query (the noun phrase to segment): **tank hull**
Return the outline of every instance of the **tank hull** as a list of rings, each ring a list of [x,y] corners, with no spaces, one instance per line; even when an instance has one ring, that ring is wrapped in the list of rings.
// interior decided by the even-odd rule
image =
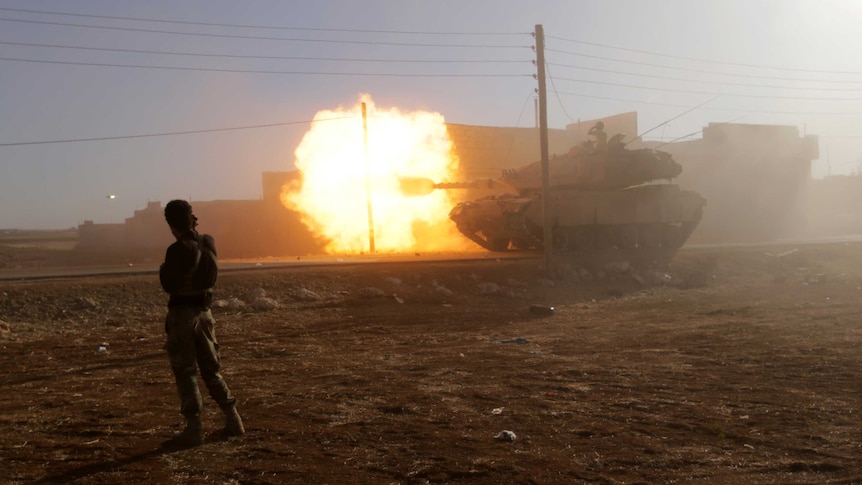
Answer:
[[[631,256],[646,256],[655,259],[669,259],[685,242],[696,227],[702,216],[706,200],[695,192],[681,190],[674,184],[638,186],[619,190],[552,190],[548,206],[550,213],[553,252],[565,254],[585,254],[611,251]],[[461,203],[452,209],[449,216],[456,224],[460,232],[484,248],[493,251],[543,249],[543,221],[541,197],[502,195]]]

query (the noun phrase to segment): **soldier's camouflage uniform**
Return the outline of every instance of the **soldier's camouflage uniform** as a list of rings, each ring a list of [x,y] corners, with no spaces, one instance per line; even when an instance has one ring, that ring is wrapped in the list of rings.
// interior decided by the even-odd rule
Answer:
[[[228,412],[235,407],[236,401],[220,373],[219,345],[214,332],[214,320],[210,309],[212,301],[212,289],[201,291],[192,290],[191,275],[198,259],[197,235],[195,231],[188,231],[167,249],[165,260],[160,269],[160,281],[163,287],[170,295],[165,326],[167,337],[165,347],[175,379],[181,403],[180,413],[187,418],[199,416],[202,408],[202,401],[197,382],[197,368],[210,395],[223,411]],[[216,252],[213,237],[204,234],[200,239],[212,252]]]

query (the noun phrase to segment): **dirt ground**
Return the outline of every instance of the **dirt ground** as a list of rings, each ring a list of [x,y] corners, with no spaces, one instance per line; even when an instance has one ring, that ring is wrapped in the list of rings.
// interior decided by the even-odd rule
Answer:
[[[180,451],[160,446],[183,425],[163,345],[164,297],[154,276],[96,277],[64,280],[0,282],[0,483],[227,483],[401,484],[744,483],[862,483],[862,243],[759,248],[683,250],[669,267],[646,271],[615,265],[599,271],[566,270],[563,278],[547,279],[540,269],[541,260],[369,265],[228,272],[219,281],[215,313],[226,380],[238,396],[248,434],[224,440],[215,433],[223,423],[217,407],[205,397],[206,444]],[[551,316],[530,312],[533,304],[555,307]]]

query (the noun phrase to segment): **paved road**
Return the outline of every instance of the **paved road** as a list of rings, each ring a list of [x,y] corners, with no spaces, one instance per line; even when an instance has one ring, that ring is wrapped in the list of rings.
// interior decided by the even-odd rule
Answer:
[[[292,259],[232,260],[220,260],[220,271],[226,272],[246,270],[316,266],[325,265],[417,262],[485,260],[490,259],[536,259],[541,261],[544,255],[540,252],[503,252],[491,253],[478,252],[437,254],[401,254],[305,257]],[[148,263],[140,265],[117,265],[0,270],[0,281],[59,279],[99,276],[147,274],[157,274],[159,263]],[[752,247],[800,247],[811,244],[827,244],[850,243],[862,241],[862,236],[842,236],[837,238],[803,239],[746,244],[690,245],[683,247],[681,251],[689,250]]]
[[[410,254],[335,256],[322,256],[287,259],[241,260],[222,260],[219,264],[221,272],[330,265],[350,265],[355,264],[451,261],[469,261],[474,260],[540,258],[542,254],[472,252],[455,254]],[[60,279],[120,275],[136,275],[157,274],[160,263],[140,264],[68,267],[35,268],[0,270],[0,281]]]

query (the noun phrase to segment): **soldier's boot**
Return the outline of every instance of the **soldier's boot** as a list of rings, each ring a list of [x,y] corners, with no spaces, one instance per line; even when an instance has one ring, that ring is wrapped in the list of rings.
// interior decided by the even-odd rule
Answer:
[[[202,445],[204,441],[204,435],[201,418],[200,416],[192,416],[190,417],[186,417],[186,426],[183,431],[175,435],[172,439],[166,443],[170,445],[184,447],[192,447]]]
[[[222,433],[226,436],[239,436],[244,434],[245,432],[244,426],[241,418],[235,406],[233,406],[224,410],[226,417],[225,426]]]

